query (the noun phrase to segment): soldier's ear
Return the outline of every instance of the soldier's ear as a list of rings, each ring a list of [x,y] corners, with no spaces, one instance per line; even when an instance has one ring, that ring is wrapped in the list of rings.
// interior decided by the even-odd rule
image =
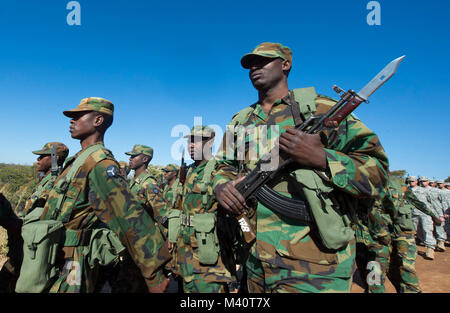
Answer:
[[[288,76],[292,66],[290,61],[288,60],[283,60],[282,63],[282,69],[284,73],[285,71],[286,76]]]
[[[104,123],[104,119],[105,120],[103,115],[99,114],[98,113],[95,117],[94,121],[94,125],[95,127],[99,127]]]

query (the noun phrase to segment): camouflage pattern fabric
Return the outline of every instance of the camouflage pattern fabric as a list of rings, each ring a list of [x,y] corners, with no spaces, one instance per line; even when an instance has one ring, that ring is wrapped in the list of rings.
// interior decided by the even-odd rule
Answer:
[[[447,208],[446,205],[446,200],[439,189],[434,187],[429,187],[428,190],[437,216],[440,217],[444,217],[444,213]],[[434,225],[435,235],[436,233],[436,239],[439,241],[445,241],[447,238],[446,232],[444,228],[445,225],[439,225],[441,226]]]
[[[441,190],[445,196],[447,208],[444,212],[445,214],[450,215],[450,190],[448,189],[443,189],[445,190]],[[444,228],[447,234],[447,237],[450,238],[450,218],[446,218],[445,224]]]
[[[390,218],[384,211],[380,200],[375,200],[370,208],[361,207],[357,212],[358,222],[354,225],[357,244],[356,263],[366,292],[373,293],[384,293],[385,289],[384,285],[386,278],[386,273],[389,266],[389,262],[391,242],[391,234],[392,222]]]
[[[421,292],[415,267],[415,262],[417,254],[417,249],[415,241],[415,232],[412,217],[412,208],[416,208],[424,213],[432,216],[433,212],[429,210],[423,202],[419,201],[407,186],[390,179],[387,191],[386,196],[383,200],[383,209],[388,212],[393,222],[393,227],[391,231],[392,239],[392,245],[390,257],[390,265],[386,274],[398,292]]]
[[[413,209],[413,213],[412,217],[415,228],[418,238],[424,242],[425,246],[434,249],[436,244],[436,240],[433,234],[433,229],[434,225],[431,217],[425,214],[417,209]],[[411,190],[417,198],[420,201],[426,204],[427,208],[432,211],[435,216],[436,214],[432,205],[427,191],[423,187],[417,186],[415,188],[411,188]]]
[[[205,265],[200,263],[198,255],[198,245],[193,226],[182,225],[179,233],[174,251],[174,257],[176,261],[176,274],[180,275],[183,279],[183,287],[185,292],[222,292],[226,290],[225,286],[233,281],[232,270],[226,267],[220,253],[217,262],[213,265]],[[190,166],[187,173],[182,195],[182,213],[187,216],[193,216],[197,214],[208,213],[216,213],[217,207],[217,203],[212,188],[212,179],[209,180],[206,193],[207,197],[206,205],[203,205],[203,194],[201,193],[200,184],[203,178],[207,162],[203,162],[196,166],[195,164]]]
[[[30,198],[26,201],[22,216],[23,217],[32,210],[36,207],[43,207],[47,199],[49,193],[53,187],[56,177],[49,173],[39,182]]]
[[[138,176],[134,178],[130,181],[129,186],[131,192],[139,202],[156,221],[160,223],[164,209],[165,203],[162,198],[162,194],[158,186],[156,179],[149,174],[145,171]]]
[[[247,54],[243,56],[241,60],[241,65],[248,70],[251,59],[256,56],[260,56],[270,58],[280,58],[284,60],[288,60],[292,65],[292,53],[289,47],[283,45],[278,43],[273,43],[267,42],[258,45],[252,52]]]
[[[256,227],[257,239],[250,253],[257,259],[270,265],[263,265],[263,269],[273,267],[286,269],[296,273],[302,273],[298,279],[303,281],[301,275],[315,275],[326,280],[336,280],[338,285],[342,281],[350,282],[354,269],[355,247],[353,243],[337,251],[325,249],[321,243],[317,231],[301,223],[297,223],[281,217],[262,205],[258,203],[256,218],[251,218],[251,223]],[[325,149],[329,170],[325,175],[329,176],[335,190],[334,195],[344,211],[354,211],[359,204],[350,209],[348,204],[359,202],[354,197],[362,198],[379,197],[383,195],[387,177],[388,159],[376,135],[354,116],[350,116],[336,129],[324,132],[328,142]],[[261,146],[251,133],[245,135],[245,142],[236,144],[227,143],[227,138],[239,138],[238,134],[225,134],[221,147],[216,156],[218,160],[214,186],[236,179],[239,169],[245,169],[246,173],[254,168],[255,161],[249,158],[249,147],[255,146],[256,152],[267,151],[273,147],[276,138],[268,127],[267,134],[269,147]],[[299,105],[291,102],[289,96],[275,102],[269,115],[266,115],[259,104],[253,104],[241,126],[263,126],[270,120],[279,126],[279,133],[283,133],[286,129],[295,126],[291,111],[291,105]],[[328,111],[335,101],[325,96],[318,96],[315,101],[316,107],[316,115]],[[292,174],[289,179],[285,178],[280,184],[286,184],[285,194],[292,197],[299,196],[292,191],[298,190],[301,198],[301,190],[297,182],[292,180]],[[245,159],[241,162],[235,159],[241,146],[245,152]],[[316,290],[325,291],[335,288],[330,284],[326,284]],[[272,290],[271,286],[266,283],[265,288]]]
[[[153,150],[151,147],[144,145],[137,144],[133,147],[132,151],[124,153],[127,155],[133,156],[136,155],[143,154],[150,157],[150,160],[153,156]]]
[[[303,272],[298,272],[291,269],[281,268],[266,262],[262,262],[250,254],[246,265],[247,271],[248,292],[251,293],[335,293],[349,293],[351,288],[352,279],[348,277],[334,277],[321,274],[314,275]],[[352,242],[351,247],[354,254],[355,246]]]
[[[389,270],[387,274],[389,279],[396,289],[397,293],[417,293],[421,292],[417,274],[415,267],[415,262],[417,255],[417,249],[415,241],[415,232],[403,232],[393,237],[393,241],[390,265]]]
[[[23,241],[20,232],[21,221],[16,215],[13,210],[10,203],[2,193],[0,193],[0,226],[6,229],[8,238],[7,245],[8,251],[7,258],[0,271],[0,293],[10,293],[14,292],[16,283],[20,270],[22,259],[22,251]]]
[[[187,138],[193,136],[198,137],[211,138],[215,137],[215,130],[208,126],[198,125],[197,125],[192,127],[190,133],[184,136],[184,138]]]
[[[41,219],[50,220],[62,220],[66,229],[81,231],[106,227],[114,232],[126,248],[130,256],[138,267],[148,286],[155,286],[162,281],[161,269],[170,258],[164,239],[154,221],[134,198],[130,192],[123,177],[119,176],[119,165],[110,151],[103,147],[90,155],[78,170],[74,178],[67,187],[64,199],[59,210],[58,200],[60,191],[55,188],[50,192]],[[85,246],[63,247],[64,257],[59,261],[60,271],[59,276],[54,285],[50,287],[50,292],[91,292],[95,290],[99,271],[98,266],[89,271],[87,264],[82,263],[92,251],[86,251]],[[56,187],[60,179],[64,179],[80,152],[66,161],[65,167],[55,183]]]
[[[182,191],[182,187],[179,181],[179,180],[178,176],[173,183],[172,185],[166,184],[162,193],[162,200],[164,201],[165,205],[160,210],[160,216],[163,217],[167,216],[168,212],[173,209],[177,209],[178,207],[178,196]],[[167,229],[165,229],[165,233],[167,237]]]
[[[71,110],[63,111],[63,114],[68,117],[72,117],[79,112],[85,112],[94,111],[102,113],[109,115],[113,115],[114,110],[114,106],[112,102],[106,99],[99,97],[89,97],[81,100],[77,108]]]
[[[53,147],[54,144],[55,146],[57,155],[64,159],[68,156],[69,150],[67,146],[60,142],[50,142],[45,144],[41,150],[32,151],[33,154],[42,155],[51,155]]]

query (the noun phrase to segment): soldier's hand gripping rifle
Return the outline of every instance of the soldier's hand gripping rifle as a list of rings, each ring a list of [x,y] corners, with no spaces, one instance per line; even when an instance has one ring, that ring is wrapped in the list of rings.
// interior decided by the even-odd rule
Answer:
[[[235,187],[246,201],[252,199],[261,202],[264,206],[269,207],[275,212],[279,214],[295,220],[307,223],[312,223],[313,219],[307,202],[300,200],[288,198],[272,190],[267,183],[276,177],[280,172],[289,165],[294,162],[291,157],[281,161],[278,167],[272,169],[270,165],[274,157],[278,157],[278,146],[262,157],[256,164],[255,168],[239,183]],[[358,93],[353,90],[349,90],[346,92],[337,86],[333,86],[334,91],[339,94],[340,100],[325,114],[310,117],[301,124],[295,128],[308,134],[317,134],[326,129],[336,128],[350,114],[363,102],[367,102],[368,98],[382,85],[393,76],[399,64],[405,56],[402,56],[392,61],[379,73]],[[242,214],[237,217],[247,243],[251,243],[256,237],[255,233],[250,224],[245,210]]]

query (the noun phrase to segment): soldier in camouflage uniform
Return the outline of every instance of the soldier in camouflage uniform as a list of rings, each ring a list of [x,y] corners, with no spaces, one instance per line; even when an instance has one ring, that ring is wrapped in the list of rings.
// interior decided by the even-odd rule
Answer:
[[[136,144],[133,148],[131,152],[126,152],[125,154],[130,155],[129,165],[131,170],[134,170],[134,178],[130,181],[129,186],[132,193],[136,198],[152,216],[156,221],[160,222],[162,216],[160,211],[163,209],[165,204],[158,186],[157,180],[147,171],[148,166],[153,156],[153,148],[143,145]]]
[[[162,198],[165,202],[165,206],[161,213],[162,216],[166,216],[168,211],[177,208],[177,195],[181,193],[181,185],[179,181],[178,173],[179,169],[179,166],[175,164],[170,164],[162,169],[164,173],[166,183],[165,184],[164,189],[162,193]]]
[[[444,205],[444,217],[446,222],[445,223],[444,228],[446,232],[447,236],[447,238],[450,238],[450,225],[449,221],[450,209],[450,190],[446,188],[446,184],[443,180],[439,180],[437,183],[439,189],[441,193],[441,197],[445,200],[443,201]]]
[[[441,205],[439,204],[433,189],[429,184],[429,178],[423,176],[419,177],[419,181],[421,189],[426,199],[428,206],[438,218],[444,218],[444,213],[443,213]],[[430,219],[428,219],[428,223],[426,227],[433,237],[433,244],[432,246],[425,244],[427,248],[426,256],[430,259],[434,259],[434,250],[441,251],[445,250],[444,243],[445,239],[443,233],[444,231],[442,226],[437,226],[433,223],[430,223]],[[428,236],[427,232],[423,227],[424,224],[421,225],[424,231]],[[436,237],[434,231],[436,227]],[[420,239],[421,234],[418,233]]]
[[[13,211],[10,203],[2,193],[0,193],[0,226],[7,230],[7,235],[8,239],[7,246],[8,249],[7,258],[0,271],[0,293],[9,293],[14,292],[15,284],[19,274],[22,260],[22,254],[21,252],[23,243],[20,232],[22,222]]]
[[[33,154],[39,155],[36,163],[38,171],[44,173],[44,177],[39,183],[28,201],[26,203],[24,209],[23,216],[25,216],[28,212],[32,211],[35,207],[43,206],[47,200],[48,194],[53,187],[54,182],[59,174],[59,172],[55,175],[51,173],[51,168],[52,164],[51,158],[52,148],[55,144],[56,152],[56,159],[58,168],[61,168],[64,162],[68,155],[69,150],[65,144],[58,142],[50,142],[45,144],[41,150],[32,151]]]
[[[178,202],[179,198],[177,195],[181,194],[182,190],[182,187],[179,181],[178,173],[179,171],[179,166],[175,164],[170,164],[161,170],[165,173],[165,183],[164,188],[162,194],[162,199],[164,200],[165,204],[164,208],[161,211],[162,220],[167,219],[167,216],[170,210],[178,209]],[[173,258],[166,266],[165,271],[170,280],[169,286],[167,292],[170,293],[177,293],[183,289],[182,284],[182,278],[175,274],[176,270],[175,261]],[[163,231],[166,237],[168,236],[168,229],[164,226]],[[164,225],[167,222],[163,222]]]
[[[214,130],[206,126],[194,126],[190,134],[185,136],[188,140],[188,148],[194,163],[188,167],[182,194],[182,211],[172,210],[169,214],[169,239],[174,235],[176,244],[174,248],[174,256],[177,268],[175,272],[183,278],[183,290],[187,293],[197,293],[202,292],[221,293],[230,291],[229,286],[233,281],[233,268],[228,268],[219,245],[217,233],[217,204],[212,188],[212,178],[215,162],[211,152],[215,134]],[[171,223],[176,215],[180,219],[178,224]],[[172,225],[179,225],[179,230],[174,229]]]
[[[58,167],[61,167],[65,160],[70,150],[63,143],[57,142],[50,142],[45,144],[41,150],[32,151],[33,154],[39,155],[36,163],[37,171],[44,174],[42,178],[34,190],[30,198],[26,202],[23,212],[17,214],[24,216],[36,207],[41,206],[45,203],[49,193],[59,172],[54,175],[51,172],[52,163],[51,158],[52,148],[55,144],[56,159]],[[9,271],[14,278],[11,280],[10,287],[10,291],[14,290],[14,284],[19,274],[22,255],[22,246],[23,242],[20,233],[20,226],[18,232],[13,232],[10,227],[9,232],[11,234],[8,238],[8,244],[11,248],[9,251],[9,256],[7,261],[4,265],[4,270]],[[9,215],[13,218],[15,225],[21,225],[21,221],[17,220],[14,213],[14,215]]]
[[[24,221],[22,235],[33,229],[28,227],[35,225],[36,229],[40,225],[58,225],[57,221],[63,224],[63,242],[57,251],[63,252],[56,255],[55,263],[45,264],[57,269],[50,271],[53,275],[40,288],[45,292],[93,292],[99,290],[99,271],[105,266],[117,263],[120,255],[130,257],[139,269],[149,292],[164,292],[168,282],[161,273],[165,263],[171,259],[162,235],[152,218],[133,197],[124,179],[119,173],[119,165],[110,151],[103,146],[104,134],[113,121],[113,104],[106,99],[95,97],[82,99],[78,107],[62,113],[70,118],[70,130],[72,138],[80,140],[82,150],[67,160],[61,174],[56,181],[43,208],[36,208],[27,216],[29,221]],[[35,284],[28,287],[25,274],[34,276],[25,265],[25,255],[16,289],[21,291],[34,290]],[[30,245],[25,242],[24,249],[29,249]],[[40,223],[34,224],[32,217]],[[33,264],[31,259],[27,264]],[[23,287],[19,284],[23,280]]]
[[[349,218],[353,216],[357,207],[366,207],[372,203],[374,198],[383,196],[387,179],[388,159],[376,135],[354,116],[350,116],[335,129],[324,131],[324,147],[320,135],[308,135],[292,128],[310,115],[321,114],[329,110],[337,101],[314,93],[310,87],[306,94],[296,90],[290,91],[286,80],[292,65],[292,54],[289,48],[280,44],[263,43],[241,59],[242,66],[250,70],[249,75],[253,85],[258,90],[259,98],[255,104],[235,115],[229,126],[240,125],[244,127],[229,127],[217,156],[218,162],[214,184],[217,200],[226,211],[238,215],[246,211],[247,203],[234,186],[244,178],[236,179],[238,174],[245,174],[254,168],[256,160],[250,157],[253,151],[266,152],[273,147],[278,136],[276,129],[282,133],[279,142],[280,150],[293,158],[296,164],[283,175],[273,189],[287,196],[303,200],[308,194],[316,225],[310,225],[281,216],[259,203],[249,213],[250,220],[257,233],[256,241],[251,248],[247,266],[249,292],[349,292],[355,267],[355,241]],[[340,230],[335,233],[327,232],[322,222],[325,216],[320,213],[323,207],[331,217],[333,210],[340,211],[328,226]],[[259,133],[267,131],[268,147],[256,141],[251,132],[252,126],[260,127]],[[246,133],[243,142],[230,142],[232,138],[240,138],[242,128]],[[308,186],[302,183],[304,177],[309,177]],[[241,150],[245,158],[236,157]],[[266,125],[278,125],[273,130]],[[333,235],[340,240],[329,240]],[[326,205],[331,200],[335,205]],[[296,109],[300,105],[300,115]],[[319,224],[317,216],[322,217]]]
[[[414,293],[421,292],[417,275],[415,268],[415,262],[417,255],[417,249],[415,241],[415,231],[414,224],[412,220],[412,211],[416,209],[431,217],[436,224],[442,223],[428,207],[423,202],[419,201],[412,191],[405,185],[390,178],[387,196],[383,200],[383,208],[389,215],[393,222],[393,227],[391,231],[392,241],[392,249],[390,259],[390,265],[387,274],[390,280],[398,292],[403,293]],[[409,176],[406,182],[415,181],[415,177]]]
[[[434,180],[430,180],[430,185],[426,188],[428,192],[429,191],[432,202],[435,209],[436,214],[441,218],[445,220],[445,212],[447,208],[446,204],[446,200],[442,193],[440,189],[436,188],[437,184]],[[445,244],[444,244],[447,239],[447,236],[443,225],[439,226],[434,223],[434,229],[436,236],[437,241],[436,250],[442,252],[446,251]]]
[[[436,243],[433,233],[433,223],[432,218],[419,210],[413,207],[412,213],[412,217],[416,232],[417,232],[417,240],[424,242],[427,249],[426,252],[426,258],[433,260],[434,258],[434,251]],[[418,186],[417,183],[418,181],[411,178],[408,182],[411,190],[420,202],[424,202],[428,209],[434,212],[433,207],[428,192],[422,186]],[[421,184],[427,184],[429,180],[425,177],[419,177],[419,181],[424,182]]]
[[[354,226],[356,241],[356,264],[364,285],[365,291],[369,293],[381,293],[385,292],[384,282],[387,276],[382,274],[386,272],[389,266],[390,251],[392,239],[390,230],[392,227],[392,221],[383,208],[382,201],[377,199],[372,206],[368,208],[362,207],[357,211],[358,222]]]
[[[124,161],[120,161],[122,162],[119,162],[120,167],[121,175],[127,179],[128,175],[129,174],[131,170],[128,163]]]

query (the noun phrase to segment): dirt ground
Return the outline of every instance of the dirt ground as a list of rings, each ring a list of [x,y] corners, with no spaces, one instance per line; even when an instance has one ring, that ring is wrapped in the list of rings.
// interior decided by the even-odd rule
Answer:
[[[429,260],[425,259],[426,248],[422,246],[417,246],[418,254],[416,261],[416,270],[418,275],[420,287],[424,293],[450,293],[450,245],[446,245],[448,251],[442,252],[435,252],[435,260]],[[351,293],[363,293],[364,291],[360,284],[358,277],[355,275]],[[387,278],[386,280],[385,287],[387,293],[395,293],[396,291],[394,287]]]
[[[435,260],[428,260],[424,258],[425,254],[426,248],[422,246],[417,246],[418,250],[418,255],[416,261],[416,269],[418,274],[420,287],[424,293],[450,293],[450,245],[447,245],[447,252],[435,252]],[[355,275],[351,293],[362,293],[364,292],[357,275]],[[396,293],[395,289],[388,279],[385,282],[386,292],[391,293]],[[5,260],[5,258],[0,256],[0,268],[2,267]]]

